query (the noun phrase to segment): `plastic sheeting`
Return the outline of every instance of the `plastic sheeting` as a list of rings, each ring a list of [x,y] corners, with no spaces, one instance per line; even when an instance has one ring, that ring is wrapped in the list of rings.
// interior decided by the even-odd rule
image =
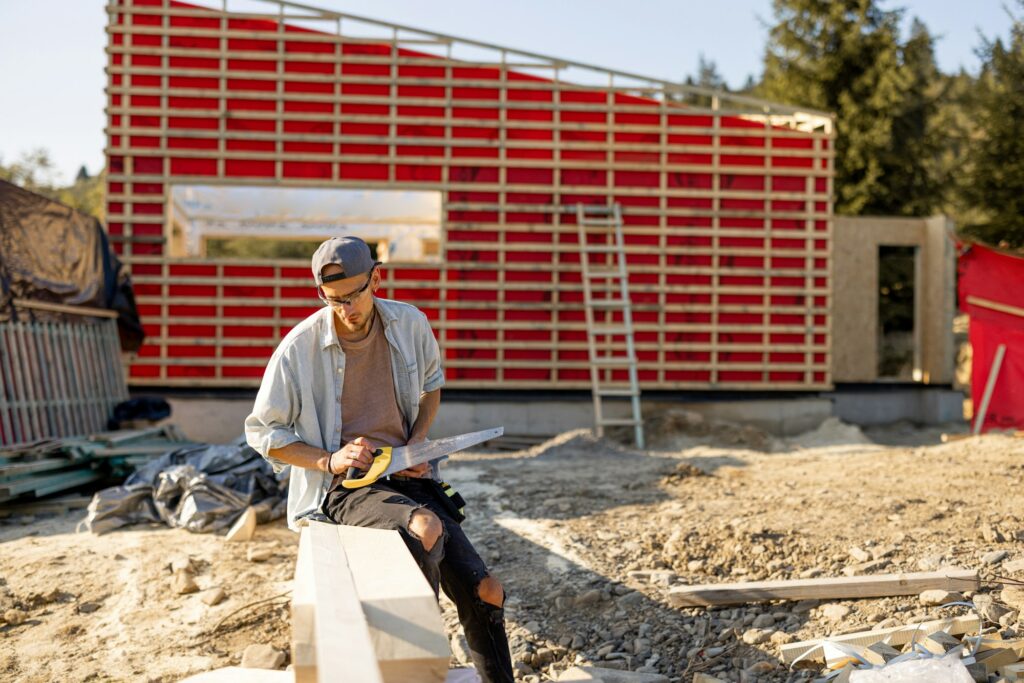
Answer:
[[[852,683],[973,683],[974,681],[960,657],[961,649],[957,648],[947,655],[938,657],[934,656],[922,657],[916,652],[908,656],[917,658],[904,660],[897,658],[880,668],[852,671],[848,680]]]
[[[1019,313],[1024,310],[1024,258],[973,244],[961,254],[958,264],[961,309],[970,315],[969,338],[973,351],[971,388],[976,410],[980,405],[998,347],[1006,344],[1006,353],[997,377],[982,429],[1024,429],[1024,316]]]
[[[78,321],[81,317],[66,314],[13,308],[12,299],[26,299],[50,303],[83,306],[117,311],[121,348],[127,351],[138,351],[144,337],[128,273],[111,249],[107,237],[98,220],[45,197],[0,180],[0,321],[28,319]]]
[[[94,495],[82,526],[98,534],[137,523],[157,522],[201,533],[217,531],[229,527],[248,506],[255,506],[259,523],[264,523],[283,516],[286,508],[287,483],[275,476],[270,465],[255,450],[244,444],[205,445],[172,451],[148,463],[130,476],[123,485],[102,490]]]

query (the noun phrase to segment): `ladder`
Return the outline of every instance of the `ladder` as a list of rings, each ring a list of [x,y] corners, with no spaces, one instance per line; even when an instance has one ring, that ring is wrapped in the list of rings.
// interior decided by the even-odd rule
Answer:
[[[640,405],[640,394],[622,226],[621,206],[617,203],[610,206],[588,205],[578,203],[576,208],[588,349],[593,400],[595,434],[601,438],[604,434],[604,428],[610,426],[630,426],[634,427],[636,448],[644,449],[644,436]],[[630,397],[632,409],[632,418],[604,418],[602,400],[613,397],[618,398]],[[624,369],[627,379],[621,378]]]

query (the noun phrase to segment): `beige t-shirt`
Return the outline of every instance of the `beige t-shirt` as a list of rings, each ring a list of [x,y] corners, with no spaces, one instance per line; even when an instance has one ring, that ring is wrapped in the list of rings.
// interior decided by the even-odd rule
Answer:
[[[374,314],[370,331],[364,339],[354,342],[341,340],[341,346],[346,358],[341,400],[342,430],[342,444],[347,443],[362,435],[375,446],[397,446],[406,445],[408,438],[407,430],[396,399],[392,370],[390,350],[379,314]]]

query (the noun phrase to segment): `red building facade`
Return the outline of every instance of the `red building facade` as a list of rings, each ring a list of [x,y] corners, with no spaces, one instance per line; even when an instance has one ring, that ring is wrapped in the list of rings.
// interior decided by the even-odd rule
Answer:
[[[449,387],[564,389],[590,387],[575,210],[577,203],[622,206],[641,386],[645,389],[821,389],[830,387],[830,254],[833,148],[830,116],[715,93],[282,2],[268,1],[260,12],[204,7],[165,0],[114,0],[108,27],[108,230],[131,269],[148,341],[130,369],[129,382],[138,386],[255,386],[279,337],[319,305],[304,261],[238,261],[174,257],[168,252],[170,195],[176,185],[199,185],[434,190],[441,193],[443,229],[438,260],[387,263],[383,295],[415,303],[430,316],[445,358]]]

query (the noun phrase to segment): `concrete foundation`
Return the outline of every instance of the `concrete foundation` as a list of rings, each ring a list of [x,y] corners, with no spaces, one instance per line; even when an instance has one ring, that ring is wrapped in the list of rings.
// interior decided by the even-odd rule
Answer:
[[[905,421],[921,424],[940,424],[962,420],[962,392],[935,387],[867,385],[840,387],[834,392],[809,396],[744,398],[729,400],[667,400],[654,397],[643,402],[642,409],[647,417],[669,408],[694,411],[709,419],[750,424],[776,436],[790,436],[814,429],[827,417],[834,415],[846,422],[866,426]],[[507,434],[521,436],[549,436],[574,429],[590,428],[593,422],[592,403],[586,395],[562,399],[496,395],[472,400],[459,397],[444,399],[430,435],[436,437],[467,432],[503,425]],[[170,422],[178,426],[191,440],[212,443],[227,443],[243,435],[243,421],[252,409],[253,397],[226,398],[177,396],[168,398],[172,408]],[[607,402],[605,406],[608,417],[628,417],[628,402]]]
[[[933,387],[868,385],[864,387],[840,387],[831,395],[834,407],[834,414],[845,422],[864,426],[889,424],[900,421],[908,421],[916,424],[935,425],[963,421],[963,392],[947,388]]]

